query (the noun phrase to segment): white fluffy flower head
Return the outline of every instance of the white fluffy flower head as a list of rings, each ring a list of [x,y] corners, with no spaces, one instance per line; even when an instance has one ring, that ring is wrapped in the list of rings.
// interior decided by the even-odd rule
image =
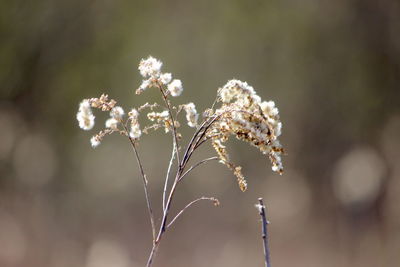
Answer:
[[[138,124],[136,125],[132,125],[131,130],[130,128],[129,136],[134,139],[139,139],[142,134],[141,130]]]
[[[94,124],[95,117],[92,112],[91,107],[89,100],[85,99],[80,104],[78,112],[76,117],[79,123],[79,127],[84,130],[90,130],[93,128]]]
[[[151,56],[150,56],[146,59],[142,59],[140,63],[138,68],[140,72],[140,73],[144,78],[153,77],[151,78],[156,78],[160,76],[161,69],[162,65],[162,62],[156,59]]]
[[[124,114],[124,111],[122,107],[118,106],[114,107],[110,112],[110,116],[115,119],[117,120],[121,120]]]
[[[163,73],[162,75],[161,73],[160,79],[161,83],[165,85],[170,83],[172,79],[172,74],[170,73]]]
[[[186,112],[186,117],[188,125],[188,126],[192,127],[196,127],[197,125],[198,118],[198,114],[195,107],[194,103],[189,103],[185,105],[184,104],[184,108]]]
[[[98,136],[94,136],[90,139],[91,145],[94,149],[95,148],[100,145],[101,142],[99,137]]]
[[[168,90],[172,96],[176,97],[182,94],[183,88],[181,80],[177,79],[174,79],[168,86]]]
[[[138,120],[139,114],[140,113],[136,110],[138,109],[132,109],[128,114],[130,122],[131,120],[131,125],[129,134],[130,138],[135,139],[139,139],[142,134]]]
[[[218,135],[220,140],[224,142],[232,135],[241,140],[245,141],[258,148],[264,154],[268,155],[272,164],[272,170],[281,173],[283,172],[283,167],[281,159],[283,149],[278,140],[282,130],[282,124],[279,117],[279,112],[273,101],[266,101],[262,102],[260,97],[256,93],[253,87],[246,82],[238,80],[229,80],[218,92],[222,106],[214,112],[222,117],[213,126],[210,135]],[[225,148],[218,143],[214,141],[214,147],[220,155],[221,160],[226,162],[227,166],[237,172],[238,179],[241,180],[240,172],[229,161],[226,155]]]
[[[111,130],[115,130],[119,127],[118,126],[119,121],[117,119],[113,118],[109,118],[105,123],[106,128],[113,129]]]

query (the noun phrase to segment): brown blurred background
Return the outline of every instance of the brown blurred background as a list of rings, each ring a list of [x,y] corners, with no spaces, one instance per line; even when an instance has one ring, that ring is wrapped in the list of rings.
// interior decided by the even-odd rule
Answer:
[[[113,1],[51,0],[29,1],[14,0],[0,2],[0,266],[65,267],[115,267],[144,266],[151,244],[151,233],[138,169],[127,142],[118,136],[109,137],[94,151],[89,144],[90,133],[79,130],[75,116],[80,99],[107,93],[127,108],[160,99],[155,92],[147,91],[139,97],[133,93],[142,80],[136,68],[140,59],[150,54],[164,61],[163,69],[182,79],[185,90],[179,103],[195,102],[199,111],[208,107],[215,97],[217,88],[233,77],[250,82],[263,99],[273,99],[279,108],[284,126],[282,140],[288,155],[284,157],[285,174],[281,176],[272,173],[268,160],[252,147],[234,141],[229,144],[232,157],[242,165],[249,182],[248,192],[241,193],[231,173],[223,166],[214,162],[194,172],[178,191],[174,204],[174,212],[198,196],[216,196],[222,204],[216,208],[205,202],[189,210],[165,236],[154,266],[263,266],[259,216],[254,206],[259,196],[265,199],[269,217],[273,267],[356,266],[400,266],[400,84],[400,1],[391,0],[289,1],[285,0],[253,1],[226,0],[222,1]],[[142,139],[140,150],[149,178],[153,204],[161,205],[160,191],[171,148],[171,137],[157,133]],[[199,158],[214,154],[208,145],[200,151]]]

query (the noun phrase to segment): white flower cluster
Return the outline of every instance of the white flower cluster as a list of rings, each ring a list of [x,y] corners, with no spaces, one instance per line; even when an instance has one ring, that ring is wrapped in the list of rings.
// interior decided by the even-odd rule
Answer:
[[[150,121],[156,121],[159,126],[161,126],[161,122],[164,126],[165,132],[167,133],[171,130],[172,124],[168,110],[165,110],[161,112],[151,112],[147,114],[147,116]]]
[[[101,141],[101,137],[98,135],[93,136],[90,140],[91,144],[91,145],[94,149],[95,148],[100,145]]]
[[[135,109],[133,109],[128,113],[129,119],[131,122],[131,126],[130,130],[129,135],[132,139],[139,139],[142,133],[140,129],[140,126],[138,120],[139,112]]]
[[[94,125],[94,121],[95,117],[92,112],[92,108],[98,109],[104,111],[110,111],[110,117],[105,124],[106,128],[102,130],[95,135],[90,139],[91,146],[94,148],[98,146],[106,135],[113,133],[115,131],[120,131],[117,124],[122,122],[122,118],[124,114],[124,110],[120,107],[116,106],[116,101],[112,99],[110,101],[107,94],[102,94],[99,98],[95,98],[85,99],[80,103],[79,109],[76,116],[79,123],[80,128],[87,130],[91,130]]]
[[[79,123],[79,127],[84,130],[90,130],[93,128],[94,124],[95,117],[92,112],[91,107],[89,100],[85,99],[80,104],[78,112],[76,117]]]
[[[113,130],[117,130],[118,126],[118,123],[121,122],[122,118],[123,118],[124,112],[123,108],[119,106],[117,106],[113,108],[112,109],[110,112],[110,117],[105,123],[106,128],[112,129]]]
[[[246,107],[250,106],[253,101],[257,103],[261,102],[261,98],[257,95],[253,87],[246,82],[241,82],[243,81],[233,79],[227,82],[224,87],[219,90],[219,95],[223,103],[228,103],[233,101],[242,106],[246,106]]]
[[[164,110],[163,112],[149,112],[147,115],[148,119],[152,121],[162,122],[163,121],[168,119],[169,118],[169,114],[168,110]]]
[[[253,87],[244,82],[237,80],[230,80],[223,88],[219,89],[219,96],[222,103],[221,108],[217,109],[215,114],[221,117],[211,130],[210,135],[217,135],[221,141],[226,141],[231,133],[239,139],[246,141],[257,147],[263,154],[268,154],[272,164],[272,170],[281,173],[283,172],[281,157],[283,150],[278,138],[281,134],[282,124],[279,119],[279,112],[273,101],[266,101],[262,102],[260,97],[256,93]]]
[[[278,139],[282,132],[282,124],[280,120],[278,109],[273,101],[263,101],[257,94],[253,87],[246,82],[234,79],[227,82],[223,87],[218,90],[217,99],[212,107],[203,112],[204,121],[200,124],[198,123],[199,117],[195,104],[191,102],[177,107],[170,102],[169,96],[176,97],[181,95],[183,91],[182,81],[173,78],[171,73],[162,73],[163,62],[150,56],[141,60],[138,68],[144,80],[135,93],[139,94],[148,88],[154,87],[160,90],[165,104],[165,110],[156,110],[161,106],[157,103],[151,104],[147,103],[137,108],[132,109],[128,114],[128,118],[124,120],[124,111],[122,107],[116,106],[117,102],[113,99],[109,100],[108,95],[103,94],[98,98],[85,99],[80,104],[77,119],[81,128],[85,130],[93,129],[95,117],[92,112],[92,107],[105,112],[110,112],[110,118],[106,120],[104,129],[91,138],[91,145],[96,148],[105,136],[117,132],[130,138],[136,142],[143,133],[147,134],[151,130],[164,128],[166,133],[172,132],[177,140],[183,136],[178,132],[180,125],[178,116],[183,109],[186,114],[187,126],[198,129],[196,134],[202,133],[196,142],[202,143],[211,138],[212,145],[216,151],[221,162],[231,169],[236,177],[241,190],[246,190],[247,183],[242,173],[242,168],[231,162],[225,143],[232,136],[247,142],[256,147],[264,154],[268,155],[272,165],[272,170],[281,174],[283,170],[281,157],[284,151]],[[150,109],[147,118],[154,123],[146,126],[141,129],[138,118],[144,109]],[[220,107],[214,108],[216,103]]]
[[[157,78],[159,77],[161,72],[162,62],[150,56],[146,59],[142,59],[140,63],[138,68],[140,72],[141,75],[145,78],[153,77]]]
[[[180,96],[183,91],[183,88],[181,80],[175,79],[168,85],[168,90],[171,95],[175,97]]]
[[[138,68],[141,75],[145,78],[142,82],[138,89],[136,91],[136,95],[141,93],[148,88],[153,87],[161,87],[162,85],[166,85],[170,94],[175,97],[181,95],[183,88],[181,80],[177,79],[172,80],[172,73],[161,73],[162,62],[150,56],[146,59],[142,59],[140,63]]]
[[[110,115],[111,117],[116,119],[118,120],[122,120],[122,118],[124,115],[125,114],[123,108],[119,106],[114,107],[110,112]]]
[[[267,118],[267,120],[272,127],[273,129],[275,138],[279,137],[281,134],[282,128],[282,124],[279,119],[279,112],[277,107],[275,107],[275,102],[273,101],[265,101],[259,104],[263,113]]]
[[[188,126],[192,127],[196,127],[197,125],[198,118],[198,114],[196,110],[195,105],[194,103],[189,103],[183,106],[184,110],[185,108],[186,113],[186,117],[188,125]]]
[[[160,80],[162,84],[166,85],[170,83],[172,79],[172,74],[170,73],[165,73],[160,75]]]

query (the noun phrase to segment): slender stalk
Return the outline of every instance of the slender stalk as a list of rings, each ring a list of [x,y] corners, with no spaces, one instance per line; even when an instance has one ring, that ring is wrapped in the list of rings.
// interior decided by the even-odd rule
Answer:
[[[158,234],[156,239],[156,243],[159,243],[166,229],[167,220],[172,200],[177,186],[179,181],[179,178],[181,174],[181,170],[179,170],[176,177],[174,182],[172,186],[168,197],[163,215],[162,220]]]
[[[199,141],[195,141],[198,136],[204,128],[205,125],[207,121],[206,119],[196,131],[192,137],[187,147],[183,156],[182,162],[184,163],[188,161],[188,157],[189,153],[191,153],[192,150],[191,149],[194,144],[198,142]]]
[[[169,114],[170,119],[171,117],[172,126],[172,130],[174,143],[176,150],[175,150],[177,162],[180,163],[179,151],[179,147],[177,134],[174,116],[173,117],[171,105],[168,99],[167,95],[164,90],[162,86],[158,81],[157,84],[162,95],[164,101],[167,107]]]
[[[154,257],[158,248],[159,243],[154,243],[152,249],[150,253],[150,255],[147,262],[146,267],[150,267],[152,265]]]
[[[164,211],[165,209],[166,193],[168,185],[168,184],[170,173],[172,166],[175,154],[175,145],[173,145],[172,153],[171,156],[170,161],[168,167],[167,174],[166,174],[164,186],[163,191],[162,201],[163,206],[162,206]]]
[[[218,115],[214,117],[211,117],[203,122],[201,126],[196,131],[188,145],[182,160],[182,164],[181,164],[183,168],[184,169],[194,151],[201,145],[198,144],[202,143],[201,141],[204,137],[205,136],[207,131],[211,125],[221,116],[219,115]]]
[[[201,197],[199,198],[194,200],[189,203],[175,216],[167,226],[168,229],[176,220],[181,215],[191,206],[197,202],[201,201],[202,200],[207,200],[212,201],[217,207],[219,204],[219,203],[218,199],[211,197]]]
[[[269,221],[267,221],[266,216],[265,207],[262,198],[260,198],[258,199],[259,203],[257,206],[260,215],[262,220],[262,234],[264,253],[265,263],[265,267],[271,267],[270,253],[268,240],[269,240],[267,225],[269,224]]]
[[[206,120],[202,124],[197,130],[190,141],[185,151],[184,155],[182,159],[180,159],[178,151],[179,149],[178,145],[178,141],[174,118],[172,114],[172,110],[166,94],[160,84],[157,84],[162,94],[164,100],[167,106],[172,123],[172,132],[174,140],[175,153],[178,163],[176,175],[173,183],[169,192],[168,197],[164,203],[163,210],[163,214],[157,236],[155,240],[146,265],[148,267],[152,265],[154,258],[161,240],[167,228],[167,222],[170,209],[174,194],[178,185],[182,178],[186,175],[192,170],[199,165],[210,160],[213,160],[213,158],[207,159],[203,162],[199,162],[198,164],[192,166],[188,171],[184,172],[186,166],[195,149],[199,147],[200,142],[205,135],[210,126],[221,116],[217,115]],[[166,193],[166,185],[164,185],[165,191]],[[173,221],[177,218],[175,217]]]
[[[185,172],[180,176],[179,181],[180,181],[191,171],[195,168],[202,164],[206,163],[206,162],[214,160],[218,160],[220,158],[216,157],[209,157],[211,158],[204,159],[198,162],[194,165],[193,165]]]
[[[144,189],[147,207],[150,219],[152,231],[153,240],[153,244],[154,244],[156,235],[155,225],[153,212],[149,194],[148,189],[148,183],[144,169],[140,159],[140,157],[134,141],[129,135],[129,132],[126,126],[127,125],[122,124],[126,132],[132,148],[134,152],[140,171],[142,178],[143,185]]]

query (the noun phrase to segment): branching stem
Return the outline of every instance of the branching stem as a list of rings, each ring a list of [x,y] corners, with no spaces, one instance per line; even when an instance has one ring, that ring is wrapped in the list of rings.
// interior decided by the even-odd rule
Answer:
[[[173,115],[171,105],[168,99],[168,97],[163,88],[161,84],[157,82],[157,86],[158,86],[168,110],[169,116],[171,118],[172,130],[173,137],[175,149],[176,158],[178,163],[180,163],[179,148],[178,138],[177,133],[175,122],[175,119]]]
[[[171,221],[167,226],[168,229],[176,220],[181,215],[191,206],[197,202],[201,201],[202,200],[206,200],[211,201],[215,204],[213,205],[219,205],[219,201],[215,198],[211,197],[203,197],[196,199],[187,204]]]
[[[206,162],[214,160],[218,160],[220,158],[216,157],[211,157],[206,159],[205,159],[198,162],[194,165],[191,166],[187,171],[183,173],[179,179],[180,182],[189,172],[190,172],[195,168],[202,164],[206,163]]]
[[[178,163],[176,175],[167,198],[166,199],[170,169],[167,173],[163,194],[163,214],[158,232],[154,240],[152,249],[147,262],[147,267],[151,266],[163,235],[167,229],[185,210],[198,201],[205,199],[214,201],[217,204],[217,200],[213,198],[200,198],[191,202],[173,218],[171,222],[168,225],[168,218],[171,205],[177,186],[184,176],[185,176],[198,166],[209,161],[219,159],[214,157],[203,160],[190,167],[186,172],[185,170],[186,166],[195,150],[203,143],[202,141],[211,125],[220,118],[220,115],[213,116],[205,120],[195,132],[186,148],[185,153],[181,159],[178,152],[179,149],[177,132],[174,118],[172,114],[172,109],[168,97],[161,84],[157,84],[162,94],[163,98],[168,110],[172,125],[173,142],[176,158]],[[169,167],[172,167],[173,155],[171,158]]]

